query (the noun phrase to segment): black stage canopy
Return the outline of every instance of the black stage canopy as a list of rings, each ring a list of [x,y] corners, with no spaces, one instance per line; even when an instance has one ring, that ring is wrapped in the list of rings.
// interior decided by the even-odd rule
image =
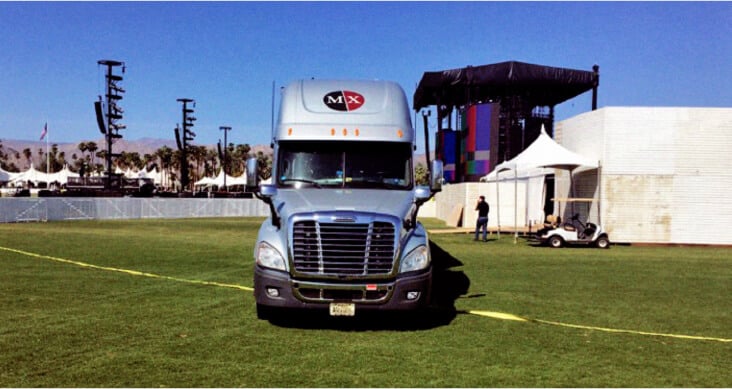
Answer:
[[[593,71],[587,71],[545,66],[513,61],[494,64],[431,72],[425,72],[414,94],[413,108],[417,110],[432,105],[441,105],[457,107],[476,102],[499,101],[506,96],[520,96],[536,106],[553,106],[597,87],[599,83],[598,66],[593,67]]]

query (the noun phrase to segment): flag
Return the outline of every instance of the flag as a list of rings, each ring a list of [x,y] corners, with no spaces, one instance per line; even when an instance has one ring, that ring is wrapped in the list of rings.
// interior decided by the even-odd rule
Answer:
[[[45,122],[44,127],[41,133],[40,140],[42,141],[45,137],[46,136],[48,131],[47,128],[47,122],[46,124]]]

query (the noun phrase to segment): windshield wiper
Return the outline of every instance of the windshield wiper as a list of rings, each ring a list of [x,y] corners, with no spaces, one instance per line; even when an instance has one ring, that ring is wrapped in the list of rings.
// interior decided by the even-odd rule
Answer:
[[[282,183],[293,182],[300,182],[310,184],[317,188],[322,188],[320,184],[315,181],[306,179],[294,178],[287,178],[280,180]]]

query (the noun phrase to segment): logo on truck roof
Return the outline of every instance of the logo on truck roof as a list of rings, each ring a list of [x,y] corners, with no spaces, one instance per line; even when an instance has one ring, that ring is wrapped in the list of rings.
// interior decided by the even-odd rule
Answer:
[[[362,94],[351,91],[334,91],[325,95],[323,98],[323,103],[331,109],[338,111],[344,111],[348,112],[357,110],[364,104],[365,100]]]

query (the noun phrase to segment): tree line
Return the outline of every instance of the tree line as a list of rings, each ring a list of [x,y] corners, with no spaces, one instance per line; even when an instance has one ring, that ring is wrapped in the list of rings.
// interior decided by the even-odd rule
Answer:
[[[81,142],[77,145],[78,153],[74,152],[70,157],[63,151],[59,151],[58,144],[52,144],[47,153],[44,147],[39,148],[34,152],[30,147],[20,151],[4,147],[0,139],[0,167],[9,172],[20,172],[19,162],[25,161],[25,165],[32,165],[40,171],[58,172],[66,165],[71,170],[78,173],[82,172],[86,174],[103,173],[105,169],[104,161],[108,152],[93,141]],[[177,180],[180,171],[181,155],[179,150],[175,150],[167,146],[162,146],[152,153],[122,152],[113,161],[116,166],[123,170],[151,170],[156,168],[160,171],[167,173],[173,182]],[[260,178],[265,179],[271,177],[272,155],[261,151],[254,153],[249,145],[229,143],[226,147],[225,157],[227,174],[235,177],[245,173],[246,158],[257,157]],[[189,166],[190,181],[194,182],[204,177],[217,175],[224,165],[224,156],[219,154],[218,148],[192,145],[187,150],[187,162]]]
[[[21,172],[16,162],[25,160],[25,165],[29,165],[35,160],[40,162],[36,168],[45,172],[49,163],[49,172],[59,172],[65,164],[73,171],[78,173],[82,171],[86,174],[103,173],[105,169],[104,163],[107,151],[100,148],[96,141],[81,142],[76,146],[80,153],[73,153],[68,157],[64,151],[59,151],[57,144],[52,144],[46,157],[46,148],[40,148],[36,151],[37,159],[30,147],[19,151],[4,147],[0,139],[0,167],[9,172]],[[167,173],[174,183],[177,179],[180,171],[180,151],[163,145],[152,153],[123,152],[113,161],[121,170],[151,170],[155,168],[162,172]],[[262,179],[270,179],[272,172],[272,154],[259,151],[253,153],[249,144],[240,144],[228,143],[225,155],[228,175],[236,177],[245,173],[246,159],[253,156],[257,158],[259,174]],[[194,182],[204,177],[216,176],[224,164],[217,148],[191,145],[188,150],[187,155],[189,166],[190,181]],[[420,185],[427,185],[427,168],[421,162],[415,165],[415,182]]]

